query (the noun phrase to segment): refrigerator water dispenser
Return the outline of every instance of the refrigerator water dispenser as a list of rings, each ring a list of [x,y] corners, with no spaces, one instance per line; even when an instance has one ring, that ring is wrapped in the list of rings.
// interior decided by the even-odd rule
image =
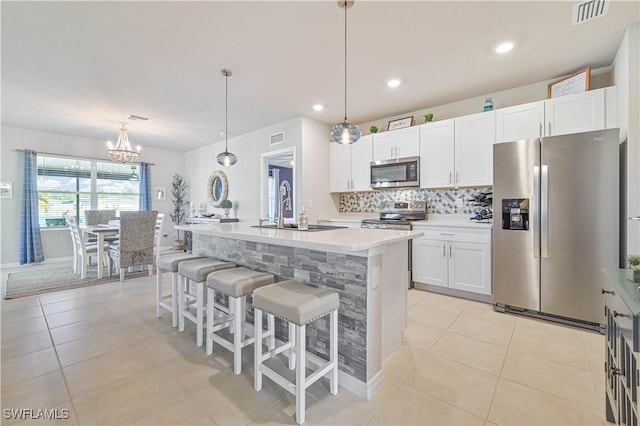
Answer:
[[[509,230],[529,230],[529,199],[502,199],[502,229]]]

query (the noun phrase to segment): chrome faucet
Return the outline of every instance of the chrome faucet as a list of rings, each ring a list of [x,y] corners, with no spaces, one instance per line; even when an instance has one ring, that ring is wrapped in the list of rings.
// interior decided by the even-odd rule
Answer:
[[[287,189],[285,185],[286,181],[285,181],[280,185],[279,192],[279,206],[278,215],[277,228],[279,229],[283,229],[284,227],[284,212],[285,200],[284,196],[286,195]]]

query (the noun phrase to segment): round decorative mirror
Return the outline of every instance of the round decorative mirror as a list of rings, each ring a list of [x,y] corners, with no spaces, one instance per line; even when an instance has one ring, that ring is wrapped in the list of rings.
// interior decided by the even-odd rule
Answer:
[[[209,177],[207,194],[210,202],[213,207],[220,207],[221,202],[227,199],[228,193],[228,181],[225,173],[220,170],[216,170]]]

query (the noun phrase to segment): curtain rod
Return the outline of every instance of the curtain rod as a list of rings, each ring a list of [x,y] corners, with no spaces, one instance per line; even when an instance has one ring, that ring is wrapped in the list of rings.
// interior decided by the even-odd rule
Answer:
[[[71,158],[85,160],[93,160],[100,161],[109,162],[109,160],[104,158],[88,157],[84,157],[64,154],[52,153],[42,152],[36,151],[37,154],[41,154],[44,155],[62,157],[67,158]],[[26,150],[24,149],[14,149],[14,151],[19,152],[23,152]],[[155,163],[149,163],[147,164],[154,165],[156,164]],[[132,164],[138,164],[141,162],[136,162]]]

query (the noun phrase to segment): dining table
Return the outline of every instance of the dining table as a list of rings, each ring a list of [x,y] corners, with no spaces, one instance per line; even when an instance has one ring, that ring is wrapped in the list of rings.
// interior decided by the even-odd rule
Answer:
[[[81,231],[83,232],[83,236],[94,235],[97,237],[97,276],[99,279],[104,277],[104,239],[105,235],[117,235],[120,231],[119,226],[112,224],[99,224],[97,225],[84,225],[80,227]]]

